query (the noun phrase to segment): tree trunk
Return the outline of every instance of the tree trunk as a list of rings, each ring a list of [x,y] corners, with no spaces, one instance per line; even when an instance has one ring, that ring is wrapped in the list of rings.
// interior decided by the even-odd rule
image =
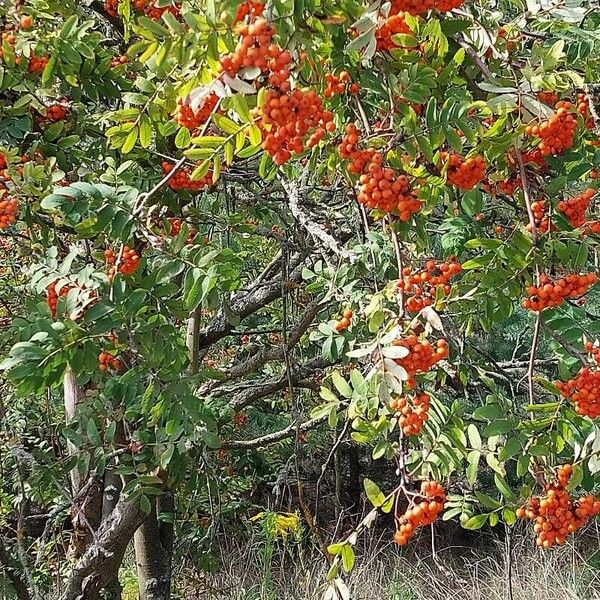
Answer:
[[[146,517],[140,506],[139,498],[125,499],[121,498],[108,518],[103,520],[96,534],[96,540],[88,546],[85,552],[77,562],[72,571],[60,600],[99,600],[100,591],[116,578],[126,549],[135,532]]]
[[[93,539],[93,532],[99,527],[102,511],[102,489],[100,485],[93,485],[85,496],[78,500],[77,505],[72,508],[71,515],[73,529],[70,543],[69,554],[74,558],[80,557]],[[77,407],[80,400],[80,391],[76,385],[74,372],[68,366],[65,372],[63,384],[64,390],[64,404],[66,421],[67,425],[77,418]],[[70,475],[72,496],[75,497],[88,477],[87,473],[82,474],[76,466],[71,470]],[[67,449],[70,456],[79,454],[79,449],[67,440]]]
[[[134,538],[139,590],[139,600],[170,600],[173,542],[174,497],[171,491],[166,489],[163,494],[157,500],[156,505],[150,514],[136,532]],[[168,522],[157,518],[162,513],[170,513],[171,517]]]
[[[102,521],[105,521],[110,515],[117,505],[123,485],[122,478],[113,472],[109,467],[105,473],[102,503]],[[109,581],[105,588],[105,596],[106,600],[120,600],[122,596],[122,587],[118,578],[118,568],[113,580]],[[115,440],[116,446],[124,446],[126,443],[126,438],[123,420],[118,420],[116,429]]]

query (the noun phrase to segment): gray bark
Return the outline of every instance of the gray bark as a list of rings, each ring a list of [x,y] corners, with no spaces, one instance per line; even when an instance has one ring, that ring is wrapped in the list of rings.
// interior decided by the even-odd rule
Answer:
[[[165,490],[164,494],[158,498],[156,505],[150,514],[135,533],[134,539],[139,588],[139,600],[169,600],[171,587],[173,543],[174,535],[172,520],[166,521],[160,521],[157,516],[163,513],[169,513],[174,517],[175,504],[173,495],[170,490]]]
[[[125,499],[121,498],[108,518],[103,520],[101,525],[96,533],[96,540],[88,546],[84,553],[74,566],[60,600],[98,600],[100,591],[116,578],[126,549],[135,532],[144,520],[146,516],[142,510],[138,499]]]

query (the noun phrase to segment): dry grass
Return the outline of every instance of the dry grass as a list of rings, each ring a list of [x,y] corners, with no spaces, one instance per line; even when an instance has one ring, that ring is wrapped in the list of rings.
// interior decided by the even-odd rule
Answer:
[[[482,536],[475,546],[456,546],[438,547],[434,557],[428,539],[422,539],[417,546],[401,551],[383,539],[370,538],[358,549],[355,570],[346,578],[353,600],[509,600],[506,552],[505,543],[491,536]],[[217,574],[202,576],[196,584],[190,584],[191,578],[183,577],[187,584],[180,597],[190,600],[201,597],[217,600],[309,600],[322,598],[327,567],[320,553],[299,544],[268,544],[259,536],[242,545],[232,540],[223,543],[221,550],[223,566]],[[598,571],[600,538],[597,530],[589,530],[571,543],[549,552],[534,549],[529,535],[515,535],[513,543],[512,578],[513,600],[600,600],[600,575]]]

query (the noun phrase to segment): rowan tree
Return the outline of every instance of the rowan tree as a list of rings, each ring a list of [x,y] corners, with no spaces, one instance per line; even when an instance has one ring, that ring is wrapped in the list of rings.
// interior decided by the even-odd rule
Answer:
[[[365,495],[373,506],[345,540],[331,539],[322,549],[330,568],[324,598],[347,598],[344,576],[355,564],[354,546],[380,512],[393,512],[397,528],[388,535],[402,546],[437,519],[457,519],[467,530],[531,519],[541,548],[561,543],[598,513],[600,351],[597,282],[599,220],[596,209],[600,158],[600,121],[597,110],[600,10],[586,2],[447,0],[344,1],[110,0],[84,3],[25,0],[0,6],[0,208],[3,473],[0,494],[0,562],[18,598],[44,598],[55,588],[60,599],[120,597],[119,568],[127,546],[134,540],[141,599],[169,599],[174,546],[208,560],[204,545],[221,526],[220,502],[237,511],[242,492],[291,463],[288,457],[314,453],[311,436],[327,439],[332,453],[347,439],[395,466],[397,479],[389,489],[364,478]],[[298,485],[300,505],[316,539],[323,533]],[[37,511],[43,515],[41,532],[33,527]]]

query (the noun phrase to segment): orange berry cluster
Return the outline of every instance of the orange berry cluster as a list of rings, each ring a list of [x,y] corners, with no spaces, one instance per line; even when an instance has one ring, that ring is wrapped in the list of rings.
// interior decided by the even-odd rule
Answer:
[[[548,203],[543,200],[533,201],[531,205],[532,210],[536,227],[536,233],[541,234],[546,233],[550,230],[556,230],[556,226],[551,223],[550,218],[547,214],[548,210]],[[532,232],[532,227],[530,222],[527,226],[527,231]]]
[[[47,304],[50,309],[53,318],[56,318],[57,314],[57,309],[58,301],[59,297],[66,297],[71,289],[74,289],[75,285],[69,284],[63,285],[57,293],[56,287],[58,282],[59,281],[55,281],[47,286],[46,291],[46,298]]]
[[[343,311],[342,315],[342,319],[339,320],[334,327],[336,332],[340,332],[348,328],[351,324],[351,320],[353,315],[353,311],[348,308]]]
[[[596,235],[600,234],[600,220],[596,220],[592,221],[589,221],[584,224],[581,231],[585,234],[596,234]]]
[[[0,36],[0,58],[3,58],[3,51],[2,46],[6,44],[11,47],[14,52],[14,48],[16,41],[16,34],[12,31],[3,31]]]
[[[238,6],[236,14],[234,19],[234,23],[236,24],[244,20],[248,17],[248,20],[253,20],[257,17],[261,16],[265,7],[265,3],[251,0],[247,0]]]
[[[410,539],[414,536],[415,530],[419,527],[423,527],[433,523],[443,509],[446,501],[446,496],[443,487],[440,483],[433,481],[424,481],[421,486],[420,496],[413,501],[405,513],[399,517],[397,530],[394,536],[394,541],[400,545],[406,545]]]
[[[162,17],[165,12],[170,12],[174,17],[178,18],[180,15],[180,5],[170,5],[162,7],[157,6],[154,4],[149,4],[144,7],[144,11],[147,16],[152,20],[159,21]]]
[[[572,227],[577,228],[581,226],[585,223],[586,218],[585,214],[593,197],[596,195],[596,190],[592,188],[589,188],[579,195],[560,202],[558,204],[557,208],[564,215],[571,225]]]
[[[448,262],[443,262],[438,264],[432,260],[428,260],[423,271],[413,272],[408,266],[404,269],[402,274],[403,278],[398,282],[398,288],[408,295],[406,299],[406,309],[410,312],[418,312],[427,306],[432,306],[439,288],[441,287],[445,296],[449,294],[451,289],[449,283],[450,279],[460,273],[462,269],[461,265],[455,257],[451,257]]]
[[[397,211],[401,221],[406,222],[410,220],[413,214],[421,210],[422,202],[411,192],[409,179],[405,174],[397,175],[395,170],[389,167],[384,167],[384,159],[382,153],[374,152],[365,172],[359,177],[360,187],[357,197],[358,202],[372,208],[376,208],[388,212]]]
[[[357,198],[358,202],[371,208],[376,208],[388,212],[396,211],[402,221],[409,221],[412,215],[420,210],[422,203],[411,191],[408,178],[405,174],[398,175],[394,169],[383,165],[384,159],[382,153],[372,148],[363,151],[357,147],[360,140],[360,133],[355,124],[348,124],[345,129],[346,133],[338,147],[341,158],[351,160],[347,170],[354,174],[360,174],[359,182],[360,186]]]
[[[538,99],[545,104],[550,106],[554,106],[558,101],[558,94],[553,91],[539,91],[537,94]]]
[[[181,231],[183,220],[179,218],[172,217],[168,218],[170,226],[169,234],[173,237],[178,236]],[[186,241],[186,245],[192,245],[195,238],[197,234],[197,230],[190,227],[188,230],[188,235]]]
[[[17,199],[13,197],[0,194],[0,230],[6,229],[15,223],[19,209],[19,203]]]
[[[595,517],[600,511],[600,500],[590,495],[574,500],[565,488],[568,484],[573,471],[572,465],[566,464],[557,469],[556,484],[546,484],[545,495],[540,498],[533,497],[523,506],[516,510],[517,517],[524,519],[535,520],[534,531],[537,535],[536,544],[546,550],[557,544],[562,546],[569,534],[573,533],[585,525],[589,519]]]
[[[586,352],[589,353],[598,366],[600,366],[600,347],[596,346],[590,341],[587,341],[584,346]]]
[[[202,104],[197,110],[193,110],[189,103],[189,98],[178,98],[177,103],[177,108],[175,113],[174,120],[180,125],[190,130],[193,130],[203,125],[208,120],[215,108],[219,100],[218,96],[214,91],[207,95]]]
[[[111,58],[110,67],[112,69],[118,68],[120,66],[128,63],[129,60],[127,55],[117,55]]]
[[[527,126],[525,131],[527,135],[539,137],[541,141],[539,147],[542,156],[558,155],[562,153],[573,146],[575,131],[577,127],[577,120],[572,112],[573,105],[569,102],[561,101],[555,104],[556,112],[549,120],[543,122],[539,125]]]
[[[574,404],[576,412],[582,416],[586,416],[593,419],[600,416],[600,371],[591,369],[583,366],[575,377],[565,382],[556,382],[555,384],[563,397],[568,399]]]
[[[270,72],[269,81],[270,85],[284,89],[289,91],[289,66],[291,62],[290,53],[271,41],[275,32],[274,27],[261,17],[251,24],[239,23],[236,27],[236,31],[239,35],[240,39],[233,54],[221,58],[220,67],[222,71],[234,78],[241,68],[257,67],[261,73]]]
[[[522,153],[522,157],[524,164],[534,164],[542,167],[546,166],[545,156],[539,147],[530,151]]]
[[[590,287],[598,281],[598,277],[595,273],[579,274],[572,273],[567,275],[553,282],[548,275],[544,274],[540,275],[539,285],[527,287],[527,292],[528,298],[523,301],[523,307],[529,310],[536,311],[541,311],[550,307],[556,307],[563,303],[565,299],[572,299],[580,297],[584,295]]]
[[[404,12],[414,15],[419,15],[429,11],[430,10],[436,10],[442,12],[447,12],[461,7],[464,0],[392,0],[391,13]]]
[[[459,154],[453,153],[441,152],[440,157],[441,163],[448,162],[447,178],[450,183],[461,189],[469,190],[485,179],[486,162],[482,156],[477,156],[466,159]]]
[[[117,372],[122,370],[124,365],[122,361],[106,351],[102,351],[99,355],[99,370],[106,373],[109,369]]]
[[[210,170],[201,178],[197,180],[191,180],[191,169],[186,166],[182,166],[177,171],[169,180],[168,184],[171,189],[177,191],[183,190],[192,191],[198,191],[206,188],[212,185],[212,170]],[[170,173],[174,166],[174,165],[166,161],[165,160],[162,164],[163,173],[166,174]]]
[[[55,122],[65,119],[68,113],[68,108],[63,104],[54,104],[46,108],[46,118],[48,121]]]
[[[394,341],[392,345],[405,347],[409,350],[409,354],[405,357],[400,359],[396,359],[395,362],[406,370],[409,376],[407,383],[407,387],[414,388],[416,384],[415,374],[420,373],[424,373],[428,371],[438,362],[448,357],[449,353],[448,344],[445,339],[441,339],[433,344],[426,339],[421,340],[414,334],[403,339]]]
[[[28,72],[32,74],[37,73],[41,73],[45,68],[49,61],[49,58],[46,56],[37,57],[39,56],[32,55],[29,59],[28,66]]]
[[[350,74],[346,71],[341,71],[339,76],[332,73],[325,74],[325,79],[327,86],[324,92],[324,96],[327,100],[337,94],[344,94],[347,90],[352,94],[357,94],[359,91],[359,85],[356,83],[351,83]]]
[[[404,434],[408,436],[413,435],[418,435],[429,416],[430,398],[426,392],[416,394],[412,402],[407,397],[393,398],[390,402],[390,408],[395,411],[398,417],[398,422]]]
[[[281,165],[290,160],[292,153],[301,154],[305,148],[304,137],[310,134],[305,146],[311,148],[320,142],[325,136],[327,131],[331,132],[335,130],[332,113],[324,109],[321,99],[313,89],[303,90],[298,88],[291,91],[284,91],[273,89],[267,92],[259,125],[266,133],[261,147],[271,156],[277,165]]]
[[[124,246],[120,261],[119,262],[118,271],[124,276],[128,276],[133,274],[139,266],[140,260],[139,254],[133,249],[128,246]],[[116,266],[117,256],[112,249],[106,249],[104,254],[107,265],[113,265],[109,270],[108,276],[110,280],[114,279],[117,271]]]
[[[496,186],[499,191],[505,195],[512,196],[519,187],[521,187],[521,182],[518,177],[514,177],[501,181],[497,182]]]
[[[585,93],[579,93],[577,97],[577,112],[583,117],[586,129],[594,129],[595,126],[593,117],[590,110],[590,106],[588,98]]]
[[[403,13],[391,14],[387,19],[384,19],[376,32],[377,50],[381,51],[388,50],[398,47],[391,37],[397,34],[407,34],[411,33],[411,30],[406,23],[404,17]]]

